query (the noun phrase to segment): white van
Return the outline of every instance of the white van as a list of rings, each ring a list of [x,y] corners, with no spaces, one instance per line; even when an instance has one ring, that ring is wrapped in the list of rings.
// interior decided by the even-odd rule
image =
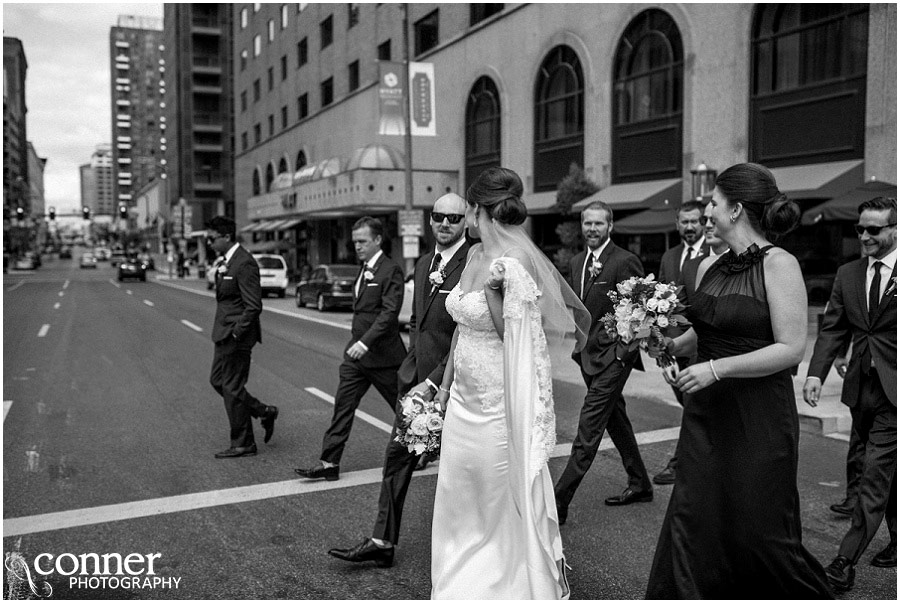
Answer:
[[[264,296],[270,292],[275,292],[280,298],[284,298],[288,284],[287,266],[285,261],[280,255],[268,254],[253,254],[254,259],[258,262],[260,273],[261,287]]]

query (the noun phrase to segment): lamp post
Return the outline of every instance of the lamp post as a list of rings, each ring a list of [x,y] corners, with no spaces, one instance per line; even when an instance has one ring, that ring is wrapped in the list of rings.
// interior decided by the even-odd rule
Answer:
[[[690,171],[692,176],[692,197],[696,200],[701,200],[710,196],[715,186],[715,182],[717,175],[717,171],[708,167],[704,162],[702,162]]]

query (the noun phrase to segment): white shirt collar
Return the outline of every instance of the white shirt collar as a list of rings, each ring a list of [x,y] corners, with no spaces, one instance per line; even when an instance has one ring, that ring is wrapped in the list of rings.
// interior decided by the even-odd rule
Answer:
[[[586,262],[590,260],[592,256],[598,260],[600,256],[612,240],[608,237],[605,242],[599,246],[596,250],[587,249],[586,258]]]
[[[688,248],[692,248],[694,252],[692,257],[696,257],[700,252],[702,248],[704,243],[704,239],[702,237],[692,245],[685,245],[685,249],[684,252],[686,253]]]
[[[224,258],[225,258],[223,262],[228,263],[238,247],[239,247],[239,243],[235,243],[225,254]]]
[[[893,270],[897,260],[897,250],[896,247],[893,251],[888,254],[883,258],[877,259],[873,257],[868,257],[868,262],[867,269],[871,269],[873,265],[876,261],[882,262],[889,270]]]
[[[374,269],[375,265],[377,261],[384,252],[380,249],[365,263],[368,268]]]
[[[441,255],[441,262],[440,266],[445,265],[449,260],[453,258],[456,253],[461,247],[465,242],[465,237],[461,237],[454,245],[439,252],[435,247],[435,254]]]

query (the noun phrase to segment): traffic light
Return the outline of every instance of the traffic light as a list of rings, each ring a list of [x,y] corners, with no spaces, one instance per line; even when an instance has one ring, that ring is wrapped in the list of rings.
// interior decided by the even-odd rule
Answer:
[[[50,221],[55,220],[56,214],[56,212],[55,207],[50,207],[48,211],[49,219],[52,220]]]
[[[24,220],[25,216],[25,212],[23,208],[21,207],[17,207],[16,212],[16,218],[19,220]]]
[[[85,206],[82,209],[83,218],[86,220],[90,219],[90,215],[91,211],[89,207]]]
[[[127,219],[128,215],[128,209],[126,205],[124,204],[120,204],[118,208],[119,212],[119,216],[122,220]]]

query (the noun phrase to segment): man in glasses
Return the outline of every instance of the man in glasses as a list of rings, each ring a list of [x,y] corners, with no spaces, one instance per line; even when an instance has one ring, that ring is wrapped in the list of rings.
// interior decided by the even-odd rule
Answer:
[[[469,246],[465,238],[465,200],[453,192],[438,198],[433,207],[430,223],[435,242],[435,250],[419,258],[415,268],[415,286],[411,318],[409,323],[410,348],[397,374],[399,392],[401,397],[410,391],[418,391],[424,398],[433,399],[441,382],[455,325],[445,307],[446,296],[457,284],[463,269]],[[377,515],[373,535],[352,548],[330,550],[328,554],[349,562],[373,561],[380,567],[392,566],[395,546],[398,542],[401,517],[407,491],[418,457],[393,439],[402,420],[402,411],[398,404],[394,427],[385,457],[382,483]]]
[[[895,199],[879,197],[862,203],[859,208],[859,221],[856,226],[863,257],[841,266],[838,270],[825,314],[822,329],[816,342],[803,392],[804,399],[813,406],[818,401],[822,384],[836,359],[852,341],[852,352],[842,389],[842,402],[850,407],[853,435],[866,447],[858,493],[851,517],[851,525],[839,548],[838,555],[825,570],[829,582],[837,593],[846,592],[854,586],[855,566],[885,518],[891,540],[887,547],[872,558],[871,564],[877,567],[896,567],[896,492],[897,404],[896,205]]]
[[[216,309],[212,337],[215,346],[210,378],[211,385],[223,399],[230,426],[230,448],[215,454],[218,459],[235,458],[255,455],[257,451],[251,417],[260,418],[264,432],[264,442],[270,442],[278,412],[278,407],[263,404],[245,389],[249,374],[252,347],[261,340],[260,314],[263,307],[258,264],[249,252],[236,242],[235,222],[224,216],[217,216],[209,222],[210,235],[207,240],[211,246],[224,260],[216,270]]]

